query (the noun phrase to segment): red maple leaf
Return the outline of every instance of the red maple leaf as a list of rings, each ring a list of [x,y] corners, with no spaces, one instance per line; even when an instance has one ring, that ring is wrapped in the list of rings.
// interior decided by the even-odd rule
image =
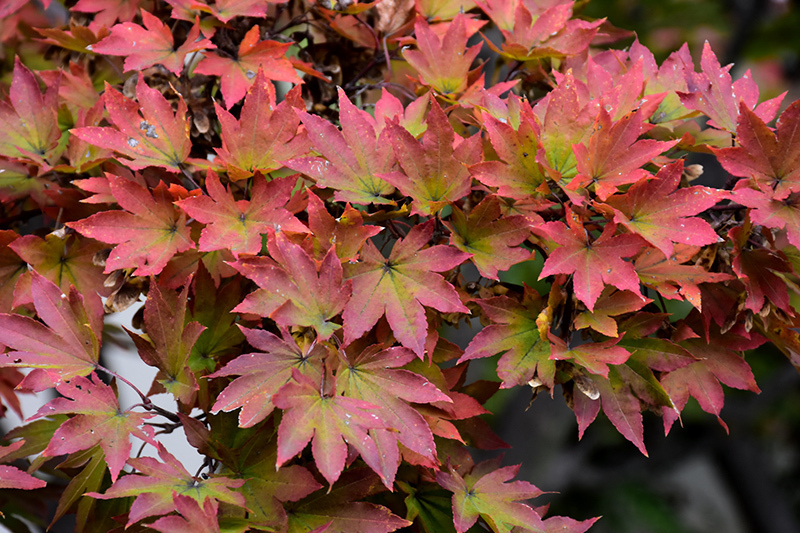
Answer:
[[[482,276],[492,279],[498,279],[498,270],[508,270],[511,266],[531,258],[531,252],[519,246],[530,234],[529,222],[522,216],[511,216],[501,217],[501,202],[496,196],[490,196],[482,200],[467,216],[457,207],[453,207],[450,222],[443,222],[451,232],[450,243],[457,248],[472,255],[471,260],[477,267]]]
[[[440,39],[426,21],[422,17],[418,17],[415,26],[415,34],[419,50],[403,50],[403,56],[410,65],[417,71],[421,83],[430,86],[440,93],[446,95],[460,93],[466,89],[468,84],[467,77],[471,65],[481,48],[481,43],[467,48],[466,17],[462,14],[458,14],[449,26],[445,35]]]
[[[642,416],[641,412],[642,406],[641,402],[632,389],[630,384],[623,379],[623,375],[615,367],[611,367],[607,378],[596,376],[589,376],[600,395],[599,402],[602,406],[604,413],[621,434],[638,448],[643,455],[648,456],[644,442]],[[594,415],[597,415],[598,400],[591,401],[595,406]],[[588,425],[592,420],[586,420],[584,424]]]
[[[734,175],[753,179],[762,191],[777,200],[783,200],[791,193],[800,191],[800,114],[800,100],[789,106],[781,115],[777,122],[777,132],[773,133],[763,120],[743,102],[740,103],[736,138],[739,146],[720,149],[712,149],[725,170]]]
[[[340,260],[333,249],[329,250],[318,269],[312,258],[298,245],[293,243],[282,233],[273,234],[268,240],[268,249],[272,259],[263,257],[245,258],[232,265],[242,274],[256,282],[260,288],[249,296],[233,311],[254,314],[271,318],[282,327],[299,326],[314,327],[321,341],[327,339],[341,326],[332,321],[345,307],[351,293],[351,282],[342,280],[343,273]]]
[[[191,197],[175,202],[187,215],[206,225],[202,231],[199,243],[199,251],[204,252],[228,248],[236,257],[240,254],[258,254],[262,248],[262,235],[268,230],[307,233],[308,229],[284,207],[290,199],[296,179],[284,178],[267,182],[260,174],[254,177],[249,200],[235,200],[232,191],[223,187],[215,172],[208,170],[206,184],[208,195]]]
[[[380,455],[382,468],[379,474],[387,487],[391,488],[400,462],[398,443],[434,463],[437,461],[432,431],[421,414],[407,403],[451,402],[450,398],[421,375],[400,368],[416,359],[415,354],[406,348],[398,347],[383,349],[379,346],[372,346],[353,356],[348,356],[337,373],[337,393],[377,406],[376,413],[389,429],[372,429],[368,432],[375,442]]]
[[[15,58],[15,63],[9,97],[0,101],[0,155],[12,158],[32,161],[46,170],[50,168],[47,161],[54,158],[61,134],[56,115],[58,104],[58,82],[49,86],[46,93],[42,95],[37,81],[32,72],[23,65],[19,58]]]
[[[267,331],[240,327],[251,346],[261,351],[241,355],[216,372],[207,377],[212,378],[235,375],[239,376],[220,393],[211,412],[228,411],[240,408],[239,421],[240,427],[251,427],[268,416],[274,410],[273,395],[292,378],[292,369],[297,369],[317,381],[321,378],[322,361],[327,355],[327,350],[321,342],[300,347],[286,329],[281,331],[282,339]]]
[[[135,182],[118,176],[109,175],[111,191],[121,207],[128,211],[105,211],[76,222],[66,224],[84,235],[107,243],[118,244],[107,258],[106,273],[119,269],[136,267],[135,276],[145,276],[158,274],[175,254],[194,247],[186,221],[186,215],[174,207],[173,198],[163,181],[151,192]]]
[[[343,313],[346,344],[357,339],[372,327],[384,313],[395,336],[403,345],[411,349],[421,358],[424,353],[424,342],[427,335],[427,323],[423,305],[445,312],[470,312],[463,304],[454,288],[435,272],[443,272],[455,268],[470,256],[444,244],[422,249],[433,236],[434,220],[413,227],[404,239],[395,244],[389,257],[385,258],[371,242],[366,243],[358,262],[345,264],[345,276],[353,281],[352,296]]]
[[[735,227],[730,230],[729,235],[734,245],[732,268],[740,280],[745,284],[747,295],[744,306],[755,313],[759,313],[767,302],[789,314],[793,315],[786,283],[779,273],[792,273],[792,265],[778,252],[764,248],[754,249],[747,247],[747,241],[750,235],[750,229],[749,225]]]
[[[759,93],[758,87],[752,79],[749,69],[738,81],[733,82],[729,72],[732,65],[722,67],[707,40],[704,45],[701,61],[702,73],[695,73],[693,64],[684,65],[688,92],[679,94],[682,103],[689,109],[700,111],[710,118],[709,125],[732,133],[736,131],[736,126],[741,101],[748,109],[754,109],[755,113],[765,122],[770,122],[777,112],[785,93],[757,106]]]
[[[339,97],[341,132],[327,120],[315,115],[300,113],[303,123],[308,131],[313,148],[324,157],[307,157],[286,161],[286,166],[303,173],[314,179],[320,187],[329,187],[335,189],[335,200],[360,204],[381,203],[394,203],[384,197],[393,194],[394,188],[379,177],[392,169],[395,159],[392,147],[384,135],[379,138],[375,119],[364,110],[359,109],[350,102],[343,90],[339,88]]]
[[[131,21],[139,10],[139,5],[142,0],[120,0],[110,3],[104,0],[80,0],[70,9],[73,11],[95,14],[89,26],[92,30],[96,31],[102,28],[109,28],[118,20],[124,22]]]
[[[160,518],[147,526],[163,533],[220,533],[220,528],[217,516],[218,510],[218,501],[212,498],[206,499],[202,505],[195,500],[187,496],[175,494],[173,499],[176,511],[180,512],[180,516],[172,515]]]
[[[349,445],[354,448],[374,471],[381,473],[380,456],[375,442],[367,431],[371,429],[385,429],[387,425],[376,415],[376,406],[364,401],[345,396],[335,395],[335,383],[331,384],[331,391],[326,391],[320,382],[292,369],[292,380],[281,388],[273,397],[274,405],[284,411],[278,431],[278,443],[277,468],[301,452],[312,439],[312,452],[317,468],[331,486],[338,479],[345,465]]]
[[[67,296],[57,286],[34,271],[32,272],[31,291],[36,314],[45,324],[19,314],[0,314],[0,340],[12,350],[5,354],[0,366],[11,367],[34,368],[26,377],[20,387],[42,390],[56,385],[62,381],[90,374],[97,365],[100,349],[100,336],[97,332],[102,331],[102,315],[91,315],[86,312],[81,294],[72,286]]]
[[[124,71],[142,70],[159,63],[178,77],[182,72],[186,55],[200,50],[216,48],[209,39],[198,39],[200,35],[199,21],[196,21],[188,33],[185,42],[175,50],[174,40],[171,29],[157,17],[144,10],[140,10],[144,27],[128,21],[111,27],[111,34],[95,44],[91,45],[91,50],[96,54],[125,56]]]
[[[6,465],[0,465],[0,489],[14,489],[31,490],[40,488],[44,488],[47,484],[44,480],[38,479],[27,473],[22,471],[15,467]],[[14,452],[20,448],[26,443],[23,439],[6,446],[0,446],[0,462],[8,455]]]
[[[221,128],[222,148],[214,148],[219,157],[220,163],[224,165],[231,179],[238,180],[248,178],[258,171],[265,175],[283,166],[283,160],[292,158],[307,152],[308,141],[306,136],[296,134],[300,123],[294,108],[302,103],[297,92],[291,91],[280,104],[276,104],[275,89],[260,67],[253,83],[248,92],[238,120],[221,106],[215,103],[215,109]]]
[[[733,190],[732,199],[752,209],[750,213],[750,218],[755,223],[770,228],[785,229],[789,242],[794,246],[800,248],[800,193],[793,193],[783,200],[776,200],[761,191],[749,188],[746,181],[740,181]]]
[[[116,481],[130,455],[131,445],[129,438],[132,435],[155,446],[152,426],[141,426],[145,420],[156,415],[149,413],[138,413],[129,410],[122,412],[116,394],[112,388],[100,381],[96,374],[92,374],[90,379],[78,375],[69,381],[60,383],[56,389],[63,397],[54,399],[40,409],[30,419],[61,414],[72,414],[76,415],[62,424],[53,435],[42,455],[52,457],[89,449],[98,444],[103,450],[111,475],[112,481]]]
[[[431,109],[426,120],[427,128],[420,143],[415,137],[399,124],[391,123],[385,129],[403,173],[397,171],[381,175],[383,179],[414,199],[414,203],[412,212],[427,215],[437,212],[450,202],[456,201],[468,194],[471,186],[471,179],[469,171],[465,165],[477,163],[481,154],[479,134],[467,139],[457,137],[458,145],[454,144],[456,138],[453,128],[444,112],[435,99],[431,99]]]
[[[540,274],[539,279],[555,274],[574,274],[573,283],[576,296],[591,312],[606,283],[612,285],[621,290],[628,290],[636,294],[640,294],[638,278],[632,264],[622,259],[635,255],[642,247],[642,242],[636,235],[615,235],[617,224],[607,223],[598,239],[592,240],[579,218],[569,213],[567,217],[568,227],[560,222],[550,222],[533,230],[543,233],[560,245],[548,257]]]
[[[614,220],[635,234],[639,235],[661,251],[668,257],[673,253],[674,243],[701,246],[718,242],[719,238],[709,223],[700,218],[693,216],[702,212],[728,196],[726,191],[700,186],[679,189],[681,174],[683,170],[683,160],[679,160],[661,168],[653,180],[636,182],[626,194],[610,196],[605,202],[613,208]]]
[[[188,287],[179,293],[167,290],[163,292],[153,280],[150,286],[143,312],[147,338],[128,331],[143,361],[149,365],[160,369],[154,379],[154,390],[170,392],[177,400],[191,406],[191,400],[198,387],[194,374],[187,365],[192,348],[205,327],[197,322],[185,323]],[[156,382],[161,385],[162,390],[155,386]]]
[[[158,166],[171,171],[179,171],[181,165],[189,155],[191,144],[189,134],[190,124],[187,116],[187,107],[182,97],[179,98],[177,111],[173,113],[171,105],[160,92],[147,86],[144,81],[144,76],[139,76],[136,91],[139,103],[129,100],[106,83],[104,99],[110,122],[116,127],[83,127],[70,130],[70,133],[93,145],[113,150],[133,160],[125,162],[129,168],[136,170],[151,166]]]
[[[216,54],[207,54],[194,70],[195,73],[221,77],[221,90],[228,110],[243,98],[256,77],[259,69],[263,70],[266,78],[270,80],[279,80],[294,83],[303,82],[297,75],[294,68],[285,55],[292,43],[280,43],[276,41],[260,41],[260,29],[259,25],[254,25],[247,33],[240,43],[237,58],[222,57]]]
[[[634,260],[634,266],[641,282],[650,288],[657,290],[666,299],[679,299],[684,298],[700,311],[702,303],[699,284],[724,281],[734,278],[729,273],[709,272],[699,265],[686,263],[695,256],[699,248],[695,246],[677,244],[674,249],[674,253],[668,258],[661,251],[651,248],[647,248]]]
[[[642,110],[625,116],[617,121],[612,121],[611,115],[601,107],[593,132],[587,143],[576,144],[573,148],[577,161],[578,175],[571,180],[568,187],[573,190],[592,184],[598,197],[603,200],[617,191],[619,186],[638,182],[651,175],[641,167],[663,152],[674,146],[678,141],[662,142],[648,139],[638,140],[639,136],[646,131],[644,124],[645,117]]]
[[[590,328],[609,337],[616,338],[618,334],[617,322],[613,317],[639,310],[646,304],[652,301],[648,298],[642,299],[640,295],[625,291],[617,291],[607,287],[596,302],[592,312],[584,311],[576,316],[574,323],[576,329]]]

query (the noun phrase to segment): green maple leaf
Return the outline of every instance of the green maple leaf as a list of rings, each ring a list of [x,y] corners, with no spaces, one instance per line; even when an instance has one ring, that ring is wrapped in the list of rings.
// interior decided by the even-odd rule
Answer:
[[[524,305],[504,296],[477,300],[483,311],[492,323],[481,330],[471,341],[459,362],[473,359],[493,356],[499,353],[503,353],[498,363],[497,372],[503,382],[502,388],[510,388],[517,385],[524,385],[536,375],[541,382],[550,389],[554,386],[555,364],[550,358],[550,343],[541,337],[536,320],[541,310],[541,303],[537,300],[531,300]]]
[[[531,258],[531,252],[518,246],[530,235],[528,220],[522,216],[511,216],[501,217],[501,204],[497,196],[489,196],[482,201],[467,215],[457,207],[453,208],[450,222],[443,222],[451,232],[450,244],[464,252],[472,254],[471,260],[483,276],[492,279],[498,280],[498,270],[508,270],[511,266]]]
[[[192,499],[202,506],[211,499],[238,506],[244,506],[245,500],[241,494],[232,490],[243,486],[244,480],[236,480],[221,476],[215,476],[209,479],[199,479],[192,476],[175,457],[171,454],[159,442],[158,453],[163,462],[150,457],[128,459],[129,464],[137,470],[137,474],[126,475],[120,478],[103,494],[93,492],[86,495],[100,499],[132,497],[136,498],[131,506],[126,527],[148,517],[167,514],[175,510],[175,497],[181,495]]]
[[[472,472],[463,477],[451,467],[450,472],[438,472],[435,477],[438,484],[453,493],[452,504],[454,525],[458,533],[464,533],[472,527],[480,516],[487,522],[495,533],[510,533],[515,526],[529,531],[544,532],[545,527],[540,516],[532,507],[518,501],[537,497],[544,493],[533,485],[524,481],[507,482],[517,474],[520,465],[504,467],[485,473],[486,463],[474,466]]]

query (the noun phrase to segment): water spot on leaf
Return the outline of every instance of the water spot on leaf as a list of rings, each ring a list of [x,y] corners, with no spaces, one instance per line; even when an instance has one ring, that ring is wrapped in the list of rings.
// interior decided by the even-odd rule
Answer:
[[[131,137],[129,137],[127,142],[128,144],[131,148],[135,148],[139,143],[139,141]]]

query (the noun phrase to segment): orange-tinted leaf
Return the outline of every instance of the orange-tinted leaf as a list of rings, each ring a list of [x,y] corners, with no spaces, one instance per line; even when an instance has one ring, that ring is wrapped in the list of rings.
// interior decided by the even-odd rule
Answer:
[[[250,177],[257,171],[266,174],[283,166],[282,160],[293,158],[306,152],[309,144],[305,135],[296,135],[300,121],[289,98],[276,105],[274,86],[260,68],[253,84],[249,89],[238,121],[226,110],[215,103],[215,109],[221,125],[222,148],[215,148],[221,164],[225,166],[231,179],[238,180]]]
[[[379,226],[364,226],[361,212],[347,204],[342,215],[336,218],[329,214],[323,201],[314,192],[308,191],[308,223],[313,235],[309,236],[312,241],[313,257],[317,260],[321,260],[330,249],[335,247],[335,251],[340,260],[345,261],[355,260],[365,241],[381,232],[383,228]]]
[[[228,110],[243,98],[256,77],[259,69],[263,70],[266,79],[286,81],[300,84],[302,80],[298,77],[292,64],[286,59],[285,54],[291,43],[280,43],[276,41],[260,41],[260,28],[255,24],[240,42],[237,59],[223,57],[213,53],[207,55],[197,66],[194,71],[197,74],[203,74],[221,77],[221,90]]]
[[[630,354],[627,350],[617,345],[619,338],[615,338],[600,342],[591,342],[570,347],[561,339],[549,333],[549,338],[551,342],[551,359],[558,360],[572,359],[577,364],[592,373],[608,377],[609,368],[607,365],[619,365],[623,363],[629,358]]]

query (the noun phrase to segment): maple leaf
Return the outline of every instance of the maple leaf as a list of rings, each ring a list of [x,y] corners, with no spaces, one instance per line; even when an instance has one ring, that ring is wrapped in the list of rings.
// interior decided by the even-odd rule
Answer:
[[[239,417],[239,427],[251,427],[268,416],[274,410],[273,395],[291,379],[293,369],[297,369],[315,380],[321,379],[321,368],[323,359],[328,355],[322,342],[300,347],[286,329],[281,331],[282,338],[263,330],[250,329],[240,326],[249,344],[260,351],[241,355],[207,378],[212,378],[235,375],[239,376],[219,394],[211,412],[230,411],[242,407]]]
[[[540,127],[528,102],[524,101],[520,105],[519,122],[516,127],[506,121],[499,120],[486,114],[483,125],[488,133],[491,144],[501,161],[488,161],[470,165],[470,171],[475,178],[487,185],[498,188],[497,195],[522,200],[532,195],[537,196],[541,194],[537,190],[545,180],[544,170],[536,160],[536,156],[541,146],[539,141]],[[514,97],[509,97],[509,102],[515,102]]]
[[[63,292],[67,293],[71,284],[84,296],[84,305],[96,315],[102,315],[102,302],[99,295],[107,296],[112,291],[103,285],[107,277],[102,272],[102,268],[93,263],[94,256],[106,247],[102,244],[90,239],[81,238],[76,235],[68,235],[64,238],[54,234],[48,234],[45,239],[32,235],[26,235],[10,243],[9,247],[40,274],[58,285]],[[28,302],[17,299],[16,305]]]
[[[60,383],[55,389],[64,397],[54,399],[40,409],[29,420],[60,414],[76,414],[62,425],[54,434],[43,455],[53,457],[91,448],[99,444],[105,455],[105,459],[111,474],[112,481],[116,481],[130,455],[131,443],[128,437],[132,435],[154,446],[153,429],[149,426],[141,427],[144,421],[156,415],[149,413],[139,413],[131,411],[121,411],[117,397],[113,389],[99,380],[96,374],[91,374],[91,380],[78,375],[69,381]]]
[[[454,288],[435,272],[443,272],[455,268],[470,256],[446,245],[436,245],[423,249],[433,235],[434,220],[413,227],[404,239],[395,244],[388,258],[384,258],[375,246],[369,241],[365,244],[360,260],[356,264],[345,263],[345,277],[353,282],[352,295],[343,313],[345,337],[345,342],[349,343],[363,335],[385,314],[395,336],[403,345],[411,349],[422,359],[427,326],[423,305],[445,312],[470,312],[461,302]]]
[[[459,143],[454,150],[455,133],[446,115],[434,98],[426,122],[427,128],[420,142],[404,128],[394,123],[387,125],[386,129],[397,159],[404,172],[397,171],[381,175],[383,179],[414,199],[414,207],[411,213],[430,215],[437,212],[450,202],[456,201],[469,193],[471,185],[471,179],[469,171],[465,165],[476,163],[481,154],[479,134],[468,139],[458,138]]]
[[[312,451],[316,466],[324,478],[332,485],[339,477],[344,468],[347,455],[348,444],[358,451],[364,461],[377,473],[381,472],[379,453],[374,440],[367,432],[371,429],[386,429],[385,423],[375,414],[376,406],[364,401],[349,397],[336,395],[328,396],[318,381],[303,374],[297,369],[292,369],[292,381],[283,386],[273,397],[273,404],[284,411],[278,431],[278,450],[276,467],[279,467],[301,452],[312,439]],[[331,388],[334,393],[336,384],[332,383]]]
[[[661,142],[649,139],[637,140],[644,131],[644,118],[642,108],[636,112],[625,116],[620,120],[612,122],[612,118],[606,110],[601,107],[593,133],[587,142],[572,146],[576,159],[578,173],[570,182],[568,186],[572,191],[593,183],[598,197],[603,200],[617,191],[619,186],[638,182],[651,175],[640,167],[675,145],[678,141]]]
[[[238,55],[236,59],[220,56],[216,54],[209,54],[194,68],[194,73],[221,77],[221,90],[228,110],[245,96],[248,89],[255,79],[259,69],[263,69],[265,78],[296,83],[303,83],[297,75],[294,68],[285,55],[292,43],[280,43],[276,41],[260,41],[260,29],[258,25],[254,25],[245,35],[239,46]]]
[[[489,357],[502,352],[497,368],[498,375],[502,380],[502,388],[510,388],[517,385],[524,385],[536,375],[546,387],[552,388],[554,384],[555,364],[550,358],[550,343],[545,339],[541,339],[536,320],[541,310],[541,303],[533,298],[524,305],[504,296],[476,300],[492,323],[480,330],[467,347],[459,363],[472,359]]]
[[[604,413],[621,434],[638,448],[643,455],[648,456],[643,439],[643,427],[641,411],[641,402],[633,393],[629,384],[624,380],[617,368],[611,366],[607,378],[596,376],[589,376],[600,394],[600,399]]]
[[[57,121],[58,93],[58,82],[49,86],[45,94],[41,94],[38,83],[32,72],[23,65],[19,58],[15,58],[14,68],[11,86],[8,97],[0,102],[0,155],[12,158],[32,161],[46,170],[50,168],[47,161],[55,158],[61,133]]]
[[[736,132],[738,146],[730,148],[712,149],[724,169],[736,176],[752,178],[762,191],[777,200],[785,199],[791,193],[800,191],[800,131],[797,126],[800,121],[800,100],[789,106],[781,115],[777,122],[777,132],[773,133],[766,123],[743,102],[740,103]]]
[[[646,304],[652,301],[648,298],[642,299],[640,295],[625,291],[616,291],[607,287],[603,292],[595,304],[593,312],[584,311],[577,316],[574,322],[576,329],[590,328],[609,337],[616,338],[618,334],[617,322],[613,317],[639,310]]]
[[[756,348],[765,342],[765,338],[753,332],[746,331],[743,324],[739,324],[724,333],[714,323],[706,326],[706,339],[700,338],[690,330],[689,337],[679,341],[680,345],[700,360],[662,375],[661,382],[671,399],[675,409],[663,409],[664,428],[667,433],[685,405],[690,395],[696,399],[703,410],[716,416],[719,422],[727,431],[727,427],[719,416],[724,403],[724,395],[720,382],[730,387],[761,393],[751,369],[743,357],[743,351]],[[699,330],[699,311],[693,310],[685,320],[692,330]]]
[[[0,340],[13,350],[6,353],[0,365],[6,367],[35,368],[23,382],[36,390],[41,390],[54,386],[62,381],[90,374],[97,365],[100,349],[100,337],[96,332],[102,331],[102,317],[89,315],[85,309],[82,295],[72,286],[67,296],[53,283],[34,271],[31,280],[31,291],[36,314],[45,324],[17,314],[0,314]]]
[[[155,379],[166,391],[185,404],[191,405],[191,399],[198,386],[193,372],[188,368],[187,364],[192,348],[205,327],[197,322],[185,323],[188,287],[178,294],[173,291],[162,291],[154,279],[151,283],[144,309],[144,322],[147,338],[127,331],[136,346],[143,361],[149,365],[160,369]]]
[[[443,222],[451,232],[450,243],[464,252],[472,254],[471,259],[483,277],[498,280],[498,270],[507,270],[513,265],[529,259],[532,252],[518,246],[531,234],[526,218],[522,216],[513,216],[501,217],[501,201],[495,196],[489,196],[483,200],[467,215],[457,207],[453,207],[450,222]]]
[[[134,70],[141,71],[158,63],[179,77],[183,69],[186,56],[190,53],[206,49],[217,48],[207,39],[198,39],[201,33],[198,20],[189,31],[183,44],[175,50],[174,40],[171,29],[157,17],[144,10],[140,10],[144,27],[127,21],[112,27],[109,36],[91,46],[91,50],[97,54],[121,56],[126,56],[124,67],[125,72]]]
[[[634,266],[641,281],[645,285],[658,291],[666,299],[679,299],[683,297],[700,311],[702,304],[700,283],[725,281],[734,278],[730,274],[724,273],[708,272],[702,266],[683,264],[690,260],[698,252],[698,247],[678,244],[674,247],[674,252],[668,260],[665,255],[656,249],[649,248],[642,252],[634,261]]]
[[[322,533],[326,531],[348,533],[388,533],[412,525],[409,521],[396,516],[386,507],[362,500],[374,492],[378,479],[368,468],[349,468],[329,490],[320,490],[292,506],[288,527],[288,533]]]
[[[738,183],[734,191],[733,199],[752,209],[749,214],[752,221],[757,224],[770,228],[784,229],[788,240],[794,247],[800,247],[800,194],[794,193],[784,200],[780,201],[774,200],[762,192],[745,187],[739,187]]]
[[[195,499],[175,493],[173,497],[175,508],[181,516],[168,516],[160,518],[148,526],[153,529],[165,533],[221,533],[217,517],[218,509],[218,503],[216,499],[206,499],[202,506]]]
[[[9,245],[21,237],[14,230],[0,230],[0,311],[4,312],[11,311],[14,306],[13,302],[14,298],[15,289],[22,276],[28,273],[28,267],[26,262],[17,255]]]
[[[384,135],[378,138],[376,120],[366,112],[355,107],[340,87],[339,98],[341,132],[326,119],[303,112],[299,114],[309,134],[314,150],[324,156],[294,159],[285,163],[287,167],[302,172],[315,180],[320,187],[335,188],[335,200],[360,204],[379,204],[394,203],[384,197],[393,194],[394,188],[379,177],[392,169],[395,159],[392,147]]]
[[[626,194],[609,197],[605,202],[613,209],[614,221],[626,227],[629,231],[642,237],[668,257],[672,255],[675,243],[700,246],[718,242],[719,238],[708,222],[695,216],[728,196],[725,191],[701,186],[696,186],[678,189],[683,168],[683,161],[679,160],[661,168],[654,178],[648,181],[635,183]]]
[[[590,133],[596,114],[596,103],[588,102],[579,89],[580,83],[569,70],[560,80],[556,88],[539,101],[534,109],[534,113],[541,118],[541,129],[540,140],[542,148],[536,156],[537,161],[542,165],[554,179],[565,179],[572,178],[577,174],[576,159],[572,146],[581,143]]]
[[[302,233],[307,233],[307,228],[284,207],[289,200],[296,180],[292,178],[284,178],[268,182],[261,176],[254,177],[249,200],[235,200],[231,190],[223,188],[218,176],[210,169],[207,174],[206,183],[208,195],[189,197],[175,203],[191,217],[207,226],[202,231],[198,248],[202,252],[228,248],[237,258],[240,253],[255,254],[260,253],[262,246],[262,234],[271,229]]]
[[[618,365],[623,363],[629,358],[630,354],[627,350],[617,345],[620,339],[616,338],[601,342],[590,342],[570,347],[561,339],[548,332],[551,345],[551,359],[560,360],[573,359],[575,363],[592,373],[608,377],[609,368],[607,364]]]
[[[340,326],[332,321],[345,307],[351,293],[351,281],[342,282],[343,273],[341,263],[334,249],[330,249],[323,260],[318,271],[314,261],[301,247],[289,241],[283,233],[278,233],[268,239],[268,249],[273,259],[261,257],[243,259],[232,265],[241,273],[258,284],[260,288],[245,299],[234,311],[254,314],[272,318],[282,327],[297,326],[314,327],[321,341],[328,339]]]
[[[420,83],[430,86],[440,93],[446,95],[463,92],[467,87],[467,76],[473,61],[483,45],[479,44],[467,48],[466,16],[459,14],[453,20],[444,36],[440,39],[429,25],[422,17],[418,17],[415,23],[415,34],[419,50],[406,50],[402,52],[404,59],[418,72]]]
[[[579,54],[587,48],[597,32],[602,21],[589,22],[580,20],[571,20],[573,5],[568,3],[541,7],[534,4],[517,1],[498,3],[489,1],[475,2],[497,23],[504,38],[502,49],[498,48],[488,39],[485,40],[491,49],[509,59],[524,61],[547,57],[562,57]]]
[[[64,48],[75,52],[91,54],[93,45],[104,38],[109,33],[107,28],[100,29],[97,34],[91,29],[85,26],[81,26],[76,24],[71,20],[69,24],[69,30],[65,30],[58,28],[34,28],[38,33],[46,38],[40,41]]]
[[[249,89],[238,121],[226,110],[215,103],[215,109],[221,128],[222,148],[215,148],[221,164],[225,166],[231,179],[238,180],[250,177],[257,171],[265,174],[283,167],[283,159],[290,159],[306,152],[308,143],[305,135],[296,135],[300,121],[293,107],[300,102],[291,96],[298,94],[290,92],[281,104],[276,104],[275,89],[260,67],[253,84]]]
[[[132,497],[136,498],[131,506],[126,527],[148,517],[162,515],[175,511],[175,496],[185,496],[204,506],[208,500],[214,500],[242,507],[244,503],[244,496],[230,489],[241,487],[245,480],[235,480],[221,476],[213,476],[209,479],[194,478],[174,456],[167,451],[162,444],[158,443],[158,454],[163,463],[152,457],[132,458],[127,461],[138,473],[122,476],[103,494],[92,492],[85,494],[94,498],[105,499]]]
[[[729,72],[732,64],[722,68],[707,40],[703,49],[701,60],[702,73],[695,73],[693,64],[685,65],[685,76],[688,92],[678,94],[684,106],[690,109],[700,111],[710,118],[708,125],[733,133],[737,130],[736,125],[739,114],[739,105],[742,101],[749,109],[755,108],[755,113],[765,122],[770,122],[777,112],[785,93],[756,107],[759,94],[758,87],[752,79],[749,69],[738,81],[733,82]]]
[[[337,390],[338,394],[364,401],[377,407],[376,413],[389,429],[373,429],[369,431],[381,455],[382,471],[378,472],[386,486],[391,489],[400,460],[397,442],[432,462],[437,462],[432,431],[421,414],[407,403],[451,402],[450,398],[422,376],[401,367],[416,359],[414,352],[402,347],[383,349],[379,346],[371,346],[354,357],[348,357],[337,373]]]
[[[132,159],[124,164],[135,171],[150,166],[157,166],[175,172],[179,171],[181,165],[188,157],[191,147],[191,141],[189,136],[190,124],[187,114],[187,107],[180,94],[177,110],[174,114],[171,105],[159,91],[148,87],[144,81],[144,76],[139,76],[136,88],[138,103],[128,99],[106,82],[106,86],[103,97],[110,121],[115,127],[83,127],[70,130],[71,134],[93,145],[115,151]]]
[[[95,29],[111,27],[117,20],[125,22],[132,20],[136,15],[142,0],[119,0],[110,4],[104,0],[80,0],[70,9],[73,11],[95,14],[89,27]]]
[[[109,256],[104,270],[108,273],[118,269],[136,267],[134,275],[145,276],[158,274],[175,254],[195,247],[186,222],[186,215],[174,207],[173,198],[163,181],[151,192],[146,188],[126,178],[110,175],[109,182],[112,193],[121,207],[128,211],[105,211],[66,225],[84,235],[108,243],[117,244]]]
[[[551,252],[544,265],[539,277],[540,280],[552,274],[574,274],[573,283],[576,296],[591,312],[606,283],[612,285],[621,290],[627,290],[640,295],[638,278],[632,264],[621,259],[636,254],[642,247],[642,242],[636,235],[614,235],[617,226],[610,222],[606,224],[601,235],[592,241],[582,222],[573,215],[567,215],[568,226],[556,221],[547,223],[536,230],[546,234],[560,245]]]
[[[341,216],[335,219],[327,210],[323,201],[314,192],[308,191],[308,224],[312,234],[309,238],[313,241],[313,256],[317,260],[321,260],[332,247],[341,261],[355,260],[365,241],[381,232],[383,228],[379,226],[364,226],[361,212],[347,204]]]
[[[747,295],[745,302],[745,308],[749,309],[755,313],[759,313],[767,302],[793,315],[786,283],[780,276],[780,272],[787,273],[792,272],[792,267],[787,260],[776,252],[768,249],[750,249],[746,248],[747,241],[750,235],[750,229],[749,225],[735,227],[730,230],[729,235],[734,244],[732,268],[740,280],[745,284]]]
[[[219,20],[224,23],[238,16],[249,17],[266,17],[267,4],[280,4],[285,3],[289,0],[216,0],[214,5],[208,6],[204,0],[197,0],[192,2],[194,8],[211,14]],[[174,5],[176,2],[168,2]]]
[[[486,472],[484,463],[474,466],[471,473],[463,477],[451,467],[449,472],[437,472],[436,480],[439,485],[453,493],[452,500],[453,519],[457,533],[464,533],[475,524],[479,516],[485,520],[495,532],[510,533],[514,526],[528,530],[541,531],[545,529],[540,516],[532,507],[519,501],[537,497],[544,493],[530,483],[518,480],[508,483],[518,472],[520,465],[509,466]]]
[[[31,490],[45,487],[48,484],[43,480],[38,479],[22,471],[15,467],[6,465],[0,465],[0,489],[14,489]],[[23,439],[6,446],[0,446],[0,462],[8,455],[14,452],[20,448],[26,443]]]

